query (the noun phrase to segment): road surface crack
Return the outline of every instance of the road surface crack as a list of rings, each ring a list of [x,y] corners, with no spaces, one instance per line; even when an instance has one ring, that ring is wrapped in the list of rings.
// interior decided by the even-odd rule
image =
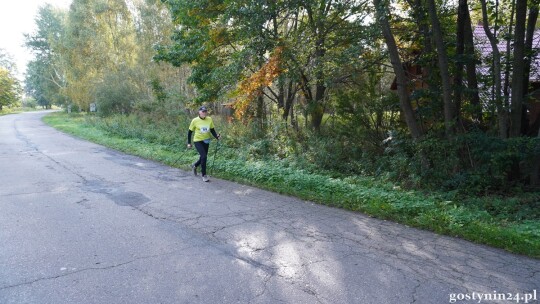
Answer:
[[[177,251],[171,252],[155,255],[147,256],[136,258],[132,260],[117,264],[103,267],[91,267],[80,269],[74,271],[68,272],[62,274],[46,277],[44,277],[25,282],[0,287],[0,291],[13,288],[30,285],[43,281],[52,280],[88,271],[92,271],[97,270],[101,271],[105,270],[109,270],[120,267],[142,260],[150,259],[154,258],[168,255],[175,254]]]

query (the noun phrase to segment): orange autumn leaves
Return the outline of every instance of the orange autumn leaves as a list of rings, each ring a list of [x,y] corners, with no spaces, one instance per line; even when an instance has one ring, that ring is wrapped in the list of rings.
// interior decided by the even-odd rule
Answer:
[[[257,71],[250,76],[239,83],[237,88],[234,93],[234,96],[237,96],[233,104],[233,108],[235,109],[235,117],[240,120],[248,118],[251,116],[249,112],[250,105],[253,100],[262,95],[265,87],[269,87],[272,83],[280,74],[283,71],[281,67],[281,58],[283,51],[283,47],[277,47],[270,56],[268,61]]]

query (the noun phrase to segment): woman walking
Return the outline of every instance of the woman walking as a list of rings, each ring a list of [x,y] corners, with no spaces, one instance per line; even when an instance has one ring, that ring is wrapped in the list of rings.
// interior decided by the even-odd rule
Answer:
[[[207,161],[207,157],[209,149],[209,145],[212,135],[218,140],[220,140],[220,135],[216,133],[212,118],[208,116],[208,112],[206,106],[201,106],[198,111],[198,116],[191,121],[188,132],[188,141],[187,147],[192,148],[191,140],[193,135],[193,142],[199,154],[199,159],[191,166],[195,177],[197,174],[197,169],[200,165],[201,167],[202,180],[207,183],[209,180],[206,174]]]

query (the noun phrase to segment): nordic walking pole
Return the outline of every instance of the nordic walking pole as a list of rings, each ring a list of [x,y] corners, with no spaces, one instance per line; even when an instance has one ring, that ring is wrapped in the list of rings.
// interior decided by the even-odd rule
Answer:
[[[221,136],[220,135],[220,140],[217,140],[216,147],[213,157],[211,169],[211,174],[213,173],[215,161],[216,155],[219,149],[219,145],[221,140]]]
[[[171,167],[172,165],[174,167],[177,163],[182,157],[182,155],[181,155],[172,163]]]
[[[179,156],[173,163],[171,166],[174,167],[181,158],[181,156]]]

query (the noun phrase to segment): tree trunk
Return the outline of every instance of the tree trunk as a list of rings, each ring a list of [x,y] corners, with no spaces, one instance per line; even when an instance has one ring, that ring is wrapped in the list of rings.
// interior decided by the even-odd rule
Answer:
[[[292,105],[294,101],[294,98],[296,94],[296,91],[297,90],[293,91],[293,81],[289,80],[288,86],[286,94],[286,98],[284,101],[284,105],[283,118],[286,122],[288,116],[290,112],[292,116],[291,108],[292,110]]]
[[[440,74],[442,83],[443,91],[444,115],[444,120],[446,137],[450,138],[454,132],[455,116],[455,106],[452,99],[452,88],[448,60],[447,49],[443,39],[443,35],[439,19],[438,18],[434,0],[427,0],[428,12],[432,25],[432,30],[433,36],[437,50]]]
[[[476,59],[471,22],[467,0],[460,0],[464,2],[463,6],[464,30],[464,53],[467,59],[466,65],[467,79],[467,85],[468,89],[466,94],[469,98],[470,102],[473,106],[473,118],[479,123],[483,122],[482,107],[479,95],[476,67]]]
[[[318,103],[315,103],[312,108],[310,112],[311,116],[311,126],[314,130],[318,132],[319,131],[321,126],[324,113],[324,109],[322,105]]]
[[[506,36],[506,60],[505,66],[503,95],[504,97],[503,101],[505,125],[506,125],[506,133],[504,138],[508,138],[509,126],[509,122],[510,97],[510,83],[511,61],[511,51],[513,31],[514,26],[515,8],[515,0],[511,0],[511,5],[510,22],[508,28],[508,32]]]
[[[465,23],[467,20],[465,15],[468,14],[468,7],[467,0],[459,0],[457,21],[456,44],[456,54],[457,58],[456,63],[456,70],[454,80],[455,87],[454,92],[454,103],[456,108],[456,112],[459,120],[461,111],[462,99],[464,90],[463,77],[463,72],[465,60]]]
[[[294,109],[294,102],[291,102],[290,107],[290,113],[291,125],[294,129],[294,130],[298,131],[299,129],[298,121],[295,114]]]
[[[316,37],[313,58],[314,80],[315,90],[314,94],[310,94],[311,98],[308,98],[308,114],[311,118],[311,126],[314,130],[319,131],[324,113],[324,99],[327,88],[325,85],[325,76],[323,68],[323,60],[326,54],[326,38],[327,30],[324,26],[323,20],[326,18],[328,13],[326,8],[330,7],[325,5],[325,1],[320,1],[318,7],[313,3],[313,7],[309,4],[305,6],[309,27],[314,37]],[[304,83],[309,85],[308,90],[312,91],[312,86],[308,84],[310,82],[306,81]],[[331,1],[327,4],[330,5]]]
[[[280,110],[284,110],[285,104],[285,82],[283,78],[284,77],[279,77],[278,82],[278,88],[277,101],[278,111]],[[286,119],[288,117],[286,116],[282,117]]]
[[[527,0],[516,0],[516,23],[514,41],[513,75],[512,79],[511,108],[511,116],[510,137],[517,137],[521,135],[521,131],[522,111],[524,95],[523,82],[523,77],[525,66],[525,29],[527,13]]]
[[[327,88],[324,84],[324,75],[322,65],[322,60],[326,53],[324,46],[326,40],[320,36],[317,40],[315,53],[316,71],[315,73],[316,77],[315,98],[312,102],[311,113],[312,121],[311,119],[312,128],[317,131],[321,130],[320,129],[324,113],[324,101],[325,95]]]
[[[264,108],[264,96],[262,93],[261,95],[257,97],[256,114],[256,118],[258,122],[259,126],[261,130],[265,130],[266,128],[266,120]]]
[[[531,66],[532,58],[532,47],[534,35],[535,27],[538,18],[539,12],[539,6],[537,1],[533,1],[529,12],[529,16],[527,24],[526,37],[525,48],[527,56],[526,57],[524,79],[524,91],[528,96],[528,91]],[[537,187],[540,183],[539,177],[540,165],[540,156],[535,156],[531,162],[530,183],[531,187]],[[526,114],[524,118],[525,129],[523,134],[528,134],[529,123],[526,120]],[[537,134],[537,137],[540,137],[540,134]]]
[[[483,26],[485,32],[490,42],[492,48],[493,64],[493,74],[495,86],[495,101],[497,109],[499,121],[499,138],[507,138],[507,118],[501,94],[501,58],[500,53],[495,35],[491,31],[489,27],[489,21],[487,13],[487,9],[486,0],[480,0],[482,8]]]
[[[432,40],[432,36],[430,33],[429,23],[429,19],[426,13],[425,9],[425,5],[423,4],[423,0],[414,0],[414,4],[415,8],[413,12],[420,32],[423,36],[423,53],[430,55],[433,53]],[[432,60],[429,61],[424,64],[426,65],[422,65],[423,72],[422,74],[428,76],[424,79],[422,81],[428,84],[431,88],[434,84],[430,80],[433,74],[433,68],[437,64]],[[422,132],[425,133],[425,129],[424,120],[421,114],[419,114],[418,118]],[[418,101],[417,104],[417,108],[420,109],[421,105]],[[435,88],[431,89],[435,91]]]
[[[524,106],[522,110],[522,121],[521,134],[528,134],[529,128],[529,122],[527,116],[527,111],[529,96],[529,82],[531,67],[531,62],[533,58],[533,53],[532,49],[535,27],[538,18],[539,10],[538,3],[534,0],[529,11],[529,16],[527,20],[526,36],[525,43],[525,62],[523,78],[524,101]]]
[[[373,0],[376,10],[376,18],[381,28],[387,46],[394,72],[396,76],[397,89],[401,108],[405,118],[405,121],[413,138],[418,139],[423,135],[419,126],[415,118],[413,109],[411,105],[407,88],[408,79],[407,79],[399,54],[395,39],[391,31],[390,24],[388,20],[388,10],[387,6],[381,3],[381,0]]]

